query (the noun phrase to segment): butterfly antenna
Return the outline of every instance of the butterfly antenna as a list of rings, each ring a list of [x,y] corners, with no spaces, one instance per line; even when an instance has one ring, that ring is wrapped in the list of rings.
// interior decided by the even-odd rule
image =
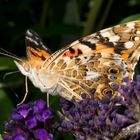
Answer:
[[[5,80],[7,76],[20,72],[18,71],[14,71],[12,72],[8,72],[4,74],[3,79],[4,80]]]
[[[24,101],[25,101],[28,94],[28,80],[26,75],[25,78],[25,89],[26,91],[24,96],[21,102],[16,105],[19,105],[21,104],[24,103]]]
[[[22,59],[15,55],[7,51],[2,48],[0,48],[0,54],[6,56],[7,56],[14,59],[22,62]]]

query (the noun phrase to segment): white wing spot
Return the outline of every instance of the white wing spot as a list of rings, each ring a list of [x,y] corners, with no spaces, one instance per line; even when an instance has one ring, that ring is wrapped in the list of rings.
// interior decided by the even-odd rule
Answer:
[[[133,47],[134,43],[130,41],[124,43],[125,48],[127,48],[128,49]]]
[[[93,37],[94,38],[90,38],[86,40],[90,42],[93,44],[97,43],[99,40]]]
[[[103,29],[103,31],[100,31],[101,35],[104,37],[109,37],[115,34],[112,32],[110,32],[106,31],[106,33]]]
[[[120,37],[120,36],[115,34],[112,30],[108,31],[104,31],[104,30],[100,32],[103,37],[108,37],[109,39],[109,41],[114,42],[115,42],[119,41]]]
[[[135,23],[134,22],[132,23],[127,23],[126,25],[127,27],[132,29],[135,28]]]
[[[138,39],[140,38],[136,36],[134,39],[136,41],[140,40]]]
[[[36,35],[35,38],[36,39],[38,40],[39,39]]]
[[[100,76],[99,73],[93,71],[89,71],[85,74],[87,74],[85,78],[87,79],[85,80],[92,80],[96,79]]]
[[[28,30],[27,29],[27,33],[29,36],[33,36],[33,34]]]
[[[103,37],[110,37],[115,35],[115,33],[111,30],[109,31],[104,30],[100,31],[100,32]]]
[[[140,34],[140,31],[136,31],[136,34]]]
[[[109,37],[109,41],[114,42],[115,42],[119,41],[120,37],[121,36],[116,35],[114,36]]]
[[[26,36],[26,39],[31,41],[32,42],[37,45],[39,45],[38,42],[37,42],[31,38],[30,38]]]

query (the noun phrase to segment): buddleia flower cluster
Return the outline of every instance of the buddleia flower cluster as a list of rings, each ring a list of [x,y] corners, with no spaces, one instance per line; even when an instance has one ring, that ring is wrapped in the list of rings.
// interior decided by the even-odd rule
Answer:
[[[112,99],[112,94],[108,92],[105,99],[95,99],[94,96],[95,91],[93,88],[90,92],[91,97],[86,99],[86,94],[82,93],[82,100],[79,102],[72,100],[71,102],[66,100],[62,98],[60,100],[60,110],[56,110],[58,116],[58,120],[54,123],[52,123],[53,116],[52,113],[52,109],[48,108],[44,100],[38,100],[34,103],[22,104],[18,106],[13,111],[9,119],[5,124],[5,131],[3,135],[2,135],[4,140],[54,140],[54,130],[60,133],[69,133],[73,135],[76,140],[140,140],[140,76],[137,76],[136,80],[130,82],[127,78],[123,80],[127,84],[119,88],[120,96],[116,96]]]
[[[3,135],[2,135],[4,140],[54,140],[53,135],[50,130],[51,130],[51,120],[53,116],[52,115],[51,109],[47,107],[45,101],[41,100],[37,100],[37,101],[33,103],[25,104],[18,105],[16,109],[13,110],[11,115],[8,121],[6,122],[5,123],[5,131]]]
[[[124,140],[126,138],[130,140],[139,140],[140,138],[140,133],[133,132],[134,131],[130,126],[140,121],[140,76],[137,76],[137,77],[136,81],[134,81],[130,82],[127,78],[123,80],[126,82],[126,86],[122,86],[119,90],[121,96],[117,96],[114,98],[112,98],[112,94],[108,93],[104,99],[95,99],[94,96],[94,90],[91,90],[90,94],[91,98],[87,99],[85,94],[82,95],[82,100],[79,102],[73,101],[72,105],[67,101],[65,99],[61,99],[60,105],[61,105],[62,110],[59,114],[59,115],[61,122],[60,127],[59,125],[58,130],[61,132],[68,132],[73,134],[77,140],[118,140],[123,138],[124,136]],[[116,136],[124,129],[122,128],[127,128],[127,127],[132,129],[131,132],[125,132],[120,136]],[[135,127],[135,129],[140,129],[140,123],[139,126]]]

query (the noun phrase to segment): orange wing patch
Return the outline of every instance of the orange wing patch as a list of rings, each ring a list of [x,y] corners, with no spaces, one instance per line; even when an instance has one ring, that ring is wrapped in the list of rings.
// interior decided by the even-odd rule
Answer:
[[[129,54],[128,53],[124,53],[123,55],[122,53],[122,56],[126,62],[128,60]]]
[[[33,60],[44,61],[47,59],[49,59],[47,58],[51,55],[44,50],[42,50],[38,48],[27,47],[27,57],[28,55],[29,59]]]
[[[103,50],[101,49],[106,49],[108,47],[106,45],[100,44],[96,44],[96,51]]]
[[[96,53],[100,53],[102,52],[109,53],[115,53],[114,50],[114,48],[106,46],[107,45],[100,44],[96,44],[96,50],[92,52]]]
[[[99,53],[103,52],[108,53],[115,53],[114,50],[114,48],[113,47],[109,47],[105,45],[101,44],[96,44],[96,46],[95,50],[89,49],[90,50],[85,50],[85,52],[83,48],[82,50],[79,45],[74,47],[70,47],[63,55],[63,57],[65,57],[78,56],[84,54],[82,55],[86,55],[94,53]],[[87,45],[86,47],[88,47]]]
[[[70,56],[68,57],[73,56],[77,56],[81,54],[82,54],[84,53],[80,50],[82,49],[77,48],[79,47],[75,48],[70,47],[63,55],[63,57],[65,57]]]

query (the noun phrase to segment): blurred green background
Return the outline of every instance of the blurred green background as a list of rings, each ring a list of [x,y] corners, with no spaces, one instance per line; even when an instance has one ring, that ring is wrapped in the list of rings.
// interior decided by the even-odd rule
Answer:
[[[24,41],[25,35],[26,30],[30,28],[37,32],[42,38],[44,42],[53,52],[77,39],[89,34],[97,31],[104,28],[125,22],[133,20],[140,19],[140,0],[39,0],[0,0],[0,47],[18,56],[22,57],[26,57],[26,49]],[[19,72],[17,73],[10,74],[10,72],[16,72],[17,69],[12,59],[8,58],[4,56],[0,55],[0,133],[4,132],[3,131],[3,123],[8,117],[11,111],[22,99],[24,95],[25,91],[24,77]],[[28,81],[29,89],[29,93],[26,102],[33,101],[38,98],[42,98],[46,99],[46,95],[42,93],[37,89]],[[51,106],[57,110],[58,108],[58,97],[53,97],[50,102]],[[68,136],[64,134],[58,134],[55,139],[67,139]]]

